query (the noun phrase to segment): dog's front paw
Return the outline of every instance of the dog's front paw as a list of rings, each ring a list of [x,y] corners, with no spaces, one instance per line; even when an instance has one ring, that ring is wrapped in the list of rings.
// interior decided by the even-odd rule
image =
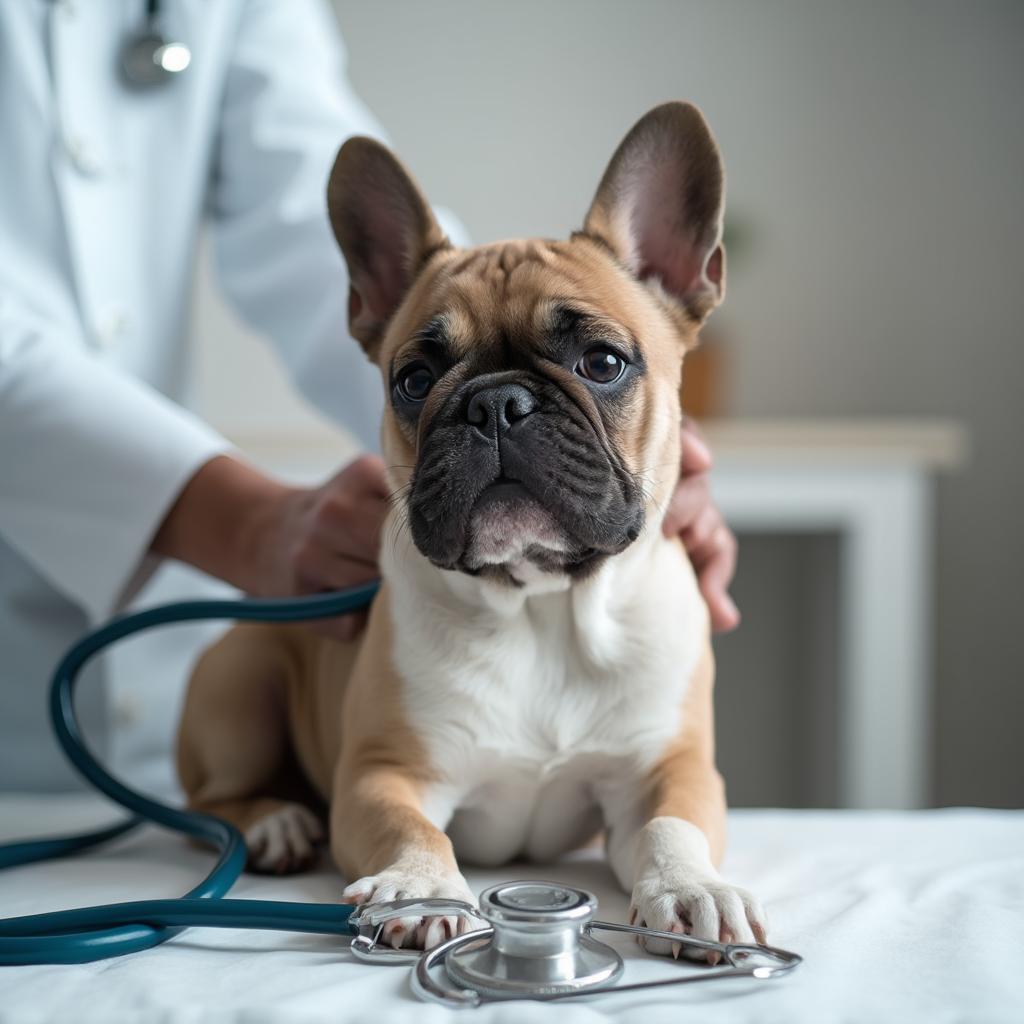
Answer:
[[[747,891],[724,881],[712,865],[705,837],[695,826],[678,818],[660,817],[650,821],[641,834],[639,869],[631,900],[630,923],[661,931],[674,932],[716,942],[765,942],[766,920],[759,901]],[[681,947],[689,958],[718,963],[719,955],[661,939],[637,937],[645,949],[650,953],[678,956]]]
[[[420,899],[437,898],[459,900],[476,906],[476,901],[461,874],[436,872],[424,868],[410,869],[395,865],[376,875],[363,877],[347,886],[342,893],[342,902],[360,905],[406,899]],[[481,926],[465,916],[437,916],[433,917],[404,917],[386,922],[380,940],[397,949],[403,947],[429,949],[454,936]]]
[[[688,868],[682,868],[677,871],[642,878],[633,888],[629,922],[656,930],[673,932],[719,942],[764,942],[767,934],[764,913],[755,897],[745,890],[727,883],[715,874],[704,874]],[[654,954],[679,956],[680,945],[667,940],[637,937],[645,949]],[[683,947],[687,956],[716,963],[719,955]]]

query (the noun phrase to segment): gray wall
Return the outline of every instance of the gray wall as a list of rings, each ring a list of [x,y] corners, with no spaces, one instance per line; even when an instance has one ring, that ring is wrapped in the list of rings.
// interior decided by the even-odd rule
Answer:
[[[718,320],[729,343],[734,378],[729,410],[740,415],[955,416],[971,429],[973,452],[969,466],[939,483],[936,613],[936,802],[1022,805],[1024,769],[1019,740],[1024,713],[1024,629],[1020,621],[1021,532],[1024,353],[1020,310],[1024,164],[1024,5],[1018,2],[759,0],[474,2],[470,0],[335,0],[355,83],[435,202],[456,209],[477,241],[527,234],[559,235],[578,225],[603,166],[620,137],[642,112],[666,98],[689,98],[704,108],[726,154],[731,215],[750,238],[731,266],[728,301]],[[801,644],[802,604],[815,599],[809,569],[829,562],[828,542],[746,538],[738,589],[748,620],[738,634],[721,640],[722,758],[737,777],[736,802],[827,802],[834,780],[809,781],[795,750],[811,728],[800,711],[834,681],[815,644]]]

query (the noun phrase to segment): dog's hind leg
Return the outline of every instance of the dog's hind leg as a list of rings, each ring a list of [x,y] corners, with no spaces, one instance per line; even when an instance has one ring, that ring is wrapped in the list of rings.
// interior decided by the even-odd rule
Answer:
[[[282,874],[305,869],[314,863],[324,831],[320,815],[312,810],[321,803],[297,764],[289,733],[288,690],[291,679],[303,666],[288,629],[261,625],[244,625],[234,628],[200,657],[190,682],[178,736],[178,771],[190,808],[223,817],[242,831],[249,847],[249,869]]]

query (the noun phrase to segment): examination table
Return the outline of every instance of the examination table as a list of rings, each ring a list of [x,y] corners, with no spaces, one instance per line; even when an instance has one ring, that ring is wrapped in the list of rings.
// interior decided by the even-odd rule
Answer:
[[[765,982],[743,980],[598,996],[551,1004],[515,1002],[466,1011],[419,1003],[410,992],[408,968],[368,965],[352,960],[343,943],[324,936],[191,929],[164,945],[126,958],[83,965],[0,968],[0,1024],[52,1021],[259,1024],[269,1022],[342,1024],[369,1021],[428,1024],[444,1021],[571,1024],[605,1021],[789,1024],[839,1022],[1024,1022],[1024,812],[960,809],[922,812],[736,811],[731,813],[727,876],[758,893],[769,911],[770,941],[803,954],[806,962],[790,976]],[[205,873],[212,857],[170,834],[148,827],[82,856],[0,872],[0,916],[10,916],[90,904],[180,894]],[[114,820],[119,812],[93,796],[0,795],[0,840],[80,830]],[[597,893],[603,918],[625,920],[627,902],[604,863],[592,853],[552,866],[508,866],[496,871],[468,871],[473,889],[518,876],[570,881]],[[312,901],[338,900],[343,883],[326,858],[315,873],[279,878],[244,876],[230,895]],[[627,982],[698,969],[643,954],[627,937],[609,939],[627,958]]]

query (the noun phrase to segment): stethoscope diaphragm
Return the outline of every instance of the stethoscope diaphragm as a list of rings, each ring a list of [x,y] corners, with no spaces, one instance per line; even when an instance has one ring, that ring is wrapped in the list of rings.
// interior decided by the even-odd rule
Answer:
[[[622,958],[614,949],[590,936],[588,929],[598,909],[595,897],[584,890],[546,882],[519,881],[493,886],[480,895],[480,914],[492,928],[491,941],[461,944],[444,957],[445,972],[457,987],[494,998],[533,998],[602,988],[615,983],[625,969]]]

